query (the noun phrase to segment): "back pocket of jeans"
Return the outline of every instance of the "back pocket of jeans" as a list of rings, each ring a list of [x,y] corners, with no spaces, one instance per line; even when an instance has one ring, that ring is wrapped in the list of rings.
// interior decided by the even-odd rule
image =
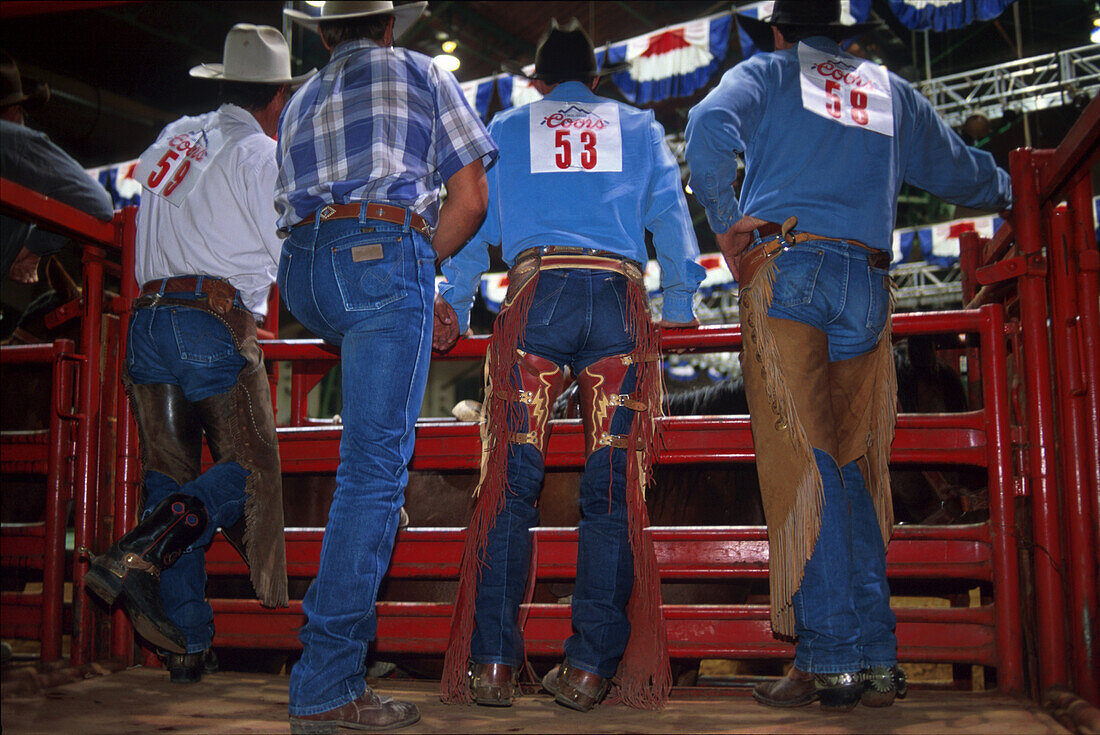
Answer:
[[[202,366],[208,366],[232,360],[244,361],[235,344],[228,328],[222,320],[203,310],[183,307],[172,309],[171,322],[180,359],[184,362]]]
[[[408,279],[405,269],[406,257],[415,258],[411,252],[406,256],[405,250],[413,246],[405,236],[400,234],[386,235],[377,234],[369,238],[353,235],[330,243],[334,275],[345,308],[350,311],[363,311],[376,310],[404,298],[408,291]]]
[[[527,314],[527,323],[534,326],[547,326],[551,322],[566,281],[565,274],[560,271],[543,271],[538,275],[539,281],[533,286],[536,290]]]
[[[824,257],[823,250],[794,248],[778,254],[776,264],[777,274],[773,289],[772,305],[792,307],[808,304],[812,299],[817,279]]]

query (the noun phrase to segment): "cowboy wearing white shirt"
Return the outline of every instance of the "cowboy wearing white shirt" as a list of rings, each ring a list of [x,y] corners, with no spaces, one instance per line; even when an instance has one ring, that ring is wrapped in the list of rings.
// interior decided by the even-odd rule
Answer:
[[[135,277],[142,287],[131,317],[124,379],[138,425],[142,450],[145,511],[140,523],[94,562],[86,578],[89,589],[109,603],[120,601],[139,635],[166,653],[172,682],[193,682],[217,668],[212,648],[213,613],[205,598],[204,550],[219,527],[249,563],[253,587],[264,606],[287,606],[287,590],[280,467],[270,392],[255,327],[265,314],[280,252],[272,200],[276,176],[274,132],[291,86],[307,77],[291,77],[288,47],[281,33],[272,27],[238,24],[227,33],[223,64],[203,64],[192,69],[191,76],[220,81],[220,108],[204,115],[182,118],[167,126],[144,154],[135,174],[145,189],[138,214]],[[200,474],[201,445],[204,433],[216,465]]]

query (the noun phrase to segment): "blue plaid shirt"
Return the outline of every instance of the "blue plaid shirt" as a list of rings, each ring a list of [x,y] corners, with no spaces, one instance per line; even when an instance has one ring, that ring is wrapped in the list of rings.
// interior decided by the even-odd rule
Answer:
[[[274,192],[280,230],[289,228],[328,203],[344,204],[357,201],[377,201],[408,207],[436,226],[441,185],[459,170],[480,158],[487,169],[497,158],[497,148],[479,117],[470,107],[453,75],[434,64],[428,56],[401,48],[381,47],[368,39],[341,43],[333,52],[330,62],[295,93],[283,110],[279,125],[277,157],[279,173]]]

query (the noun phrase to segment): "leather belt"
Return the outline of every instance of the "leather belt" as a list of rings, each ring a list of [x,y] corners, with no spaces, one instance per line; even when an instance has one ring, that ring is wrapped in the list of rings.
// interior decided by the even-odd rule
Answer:
[[[567,246],[543,246],[528,249],[520,253],[515,260],[515,267],[528,260],[538,258],[538,270],[563,269],[588,269],[605,270],[619,273],[634,281],[641,282],[643,271],[642,267],[634,261],[617,254],[606,251]]]
[[[374,202],[367,202],[365,218],[369,219],[404,225],[406,221],[406,211],[409,215],[408,219],[410,227],[431,239],[431,229],[423,217],[400,206],[386,204]],[[326,205],[293,226],[295,228],[314,223],[315,217],[319,217],[321,222],[342,219],[359,219],[363,206],[363,202],[353,202],[346,204],[330,204]]]
[[[792,229],[793,225],[787,228],[787,233],[782,232],[784,225],[772,222],[768,222],[755,229],[761,239],[778,235],[782,236],[776,247],[781,247],[785,244],[797,244],[813,240],[820,240],[847,243],[873,253],[884,252],[866,245],[860,241],[848,238],[839,238],[820,235],[801,231],[797,232]]]
[[[238,296],[238,290],[224,280],[215,277],[205,276],[179,276],[166,279],[158,279],[147,282],[142,287],[138,298],[154,297],[164,293],[178,293],[185,292],[206,294],[211,304],[221,313],[226,313],[233,305]],[[136,299],[134,305],[140,307],[148,304],[138,303]]]
[[[741,258],[739,265],[739,283],[744,286],[750,284],[761,266],[773,257],[791,245],[812,240],[822,240],[842,242],[858,246],[866,252],[867,261],[870,267],[883,270],[888,269],[892,259],[892,252],[871,248],[855,240],[817,236],[810,233],[797,233],[792,236],[788,234],[788,240],[779,238],[765,242],[747,251]],[[775,229],[765,234],[765,227],[756,228],[762,238],[780,234],[780,225],[774,225]]]

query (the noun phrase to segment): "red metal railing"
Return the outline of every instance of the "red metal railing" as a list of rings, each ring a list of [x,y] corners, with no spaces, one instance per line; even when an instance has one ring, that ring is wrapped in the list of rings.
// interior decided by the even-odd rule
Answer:
[[[1015,200],[1012,222],[988,241],[972,236],[963,240],[965,287],[971,305],[1000,302],[1008,307],[1014,359],[1024,377],[1014,397],[1020,434],[1015,447],[1024,470],[1021,494],[1029,497],[1032,523],[1038,682],[1043,691],[1054,685],[1070,684],[1093,704],[1100,704],[1100,654],[1097,577],[1100,561],[1096,551],[1100,533],[1100,323],[1098,316],[1100,262],[1092,204],[1091,172],[1100,160],[1100,99],[1093,99],[1056,151],[1016,150],[1010,158]]]
[[[39,569],[42,574],[41,592],[7,591],[0,593],[0,630],[5,637],[38,639],[41,643],[40,656],[43,662],[59,661],[62,651],[67,502],[71,499],[72,462],[76,454],[72,409],[76,378],[75,347],[71,340],[59,340],[51,344],[4,347],[0,352],[0,365],[41,365],[49,371],[51,380],[48,429],[24,432],[5,432],[0,441],[0,474],[37,474],[46,478],[46,501],[42,523],[6,524],[0,536],[0,564],[7,568]]]
[[[1022,602],[1036,610],[1038,680],[1043,688],[1072,680],[1085,697],[1096,702],[1096,539],[1100,537],[1097,493],[1100,486],[1097,311],[1100,268],[1087,173],[1099,158],[1100,102],[1094,100],[1057,152],[1016,151],[1012,158],[1016,216],[990,240],[964,239],[963,260],[970,311],[896,316],[895,335],[967,333],[969,379],[981,389],[981,409],[960,415],[901,415],[892,461],[986,467],[989,482],[990,522],[957,527],[898,527],[887,561],[890,579],[965,580],[992,590],[993,602],[976,607],[898,610],[899,651],[904,660],[974,663],[996,667],[998,686],[1013,693],[1026,689]],[[117,383],[129,304],[137,290],[132,278],[133,213],[122,214],[109,226],[4,181],[2,210],[77,236],[86,243],[81,351],[64,364],[81,367],[75,421],[78,426],[74,488],[76,545],[100,550],[135,520],[138,483],[136,433],[121,393],[108,407],[99,403],[100,387]],[[286,473],[332,473],[338,461],[339,428],[309,420],[305,397],[338,359],[334,349],[316,341],[264,342],[268,363],[291,362],[291,425],[278,428]],[[761,579],[767,575],[767,543],[761,528],[651,528],[665,579]],[[667,615],[673,656],[789,656],[790,647],[771,638],[765,605],[694,607],[669,605]],[[663,463],[749,462],[753,457],[748,421],[744,417],[679,417],[665,419]],[[300,602],[283,611],[264,610],[252,600],[215,600],[219,645],[289,648],[296,646]],[[449,603],[379,602],[379,651],[438,653],[446,643]],[[408,529],[400,533],[390,574],[398,578],[455,579],[462,529]],[[475,471],[480,449],[475,425],[434,419],[419,423],[412,469]],[[538,577],[564,580],[572,576],[577,533],[570,529],[538,529]],[[567,606],[533,604],[528,615],[527,640],[531,653],[557,653],[569,631]],[[665,352],[737,350],[741,339],[738,327],[708,327],[665,335],[661,346]],[[91,614],[82,591],[84,561],[74,559],[73,663],[84,663],[94,656]],[[291,577],[307,579],[315,574],[321,530],[289,529],[287,554]],[[564,421],[554,425],[546,464],[561,468],[581,467],[583,452],[579,423]],[[1036,591],[1021,602],[1016,502],[1028,502],[1036,552],[1032,561]],[[219,539],[207,554],[211,575],[245,575],[244,563]],[[113,452],[115,483],[103,482],[107,467],[98,467],[108,414],[117,414],[118,437]],[[133,656],[133,637],[122,616],[115,614],[109,651],[126,658]],[[447,359],[482,358],[486,339],[462,340]],[[101,319],[105,310],[120,315],[119,329],[106,332],[116,357],[104,360]],[[2,556],[18,547],[39,554],[24,533],[4,528]],[[107,271],[120,277],[122,296],[104,300],[102,285]],[[56,588],[56,562],[42,549],[51,589]],[[122,246],[121,268],[107,259],[107,249]],[[19,606],[5,594],[3,624]],[[59,495],[54,502],[51,543],[56,543]],[[1009,390],[1011,369],[1021,376],[1021,389]]]

